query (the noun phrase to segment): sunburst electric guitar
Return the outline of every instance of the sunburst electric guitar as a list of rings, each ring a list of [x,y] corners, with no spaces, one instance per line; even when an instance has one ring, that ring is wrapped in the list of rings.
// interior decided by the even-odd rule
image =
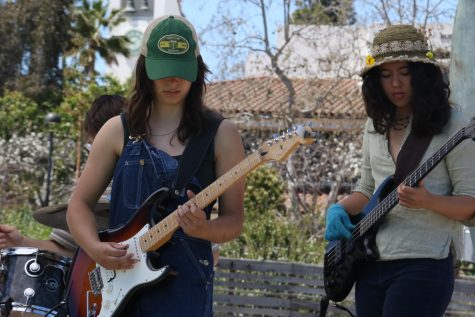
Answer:
[[[356,226],[352,233],[352,238],[329,242],[324,258],[324,284],[327,298],[332,301],[339,302],[345,299],[350,292],[356,279],[360,267],[368,261],[375,260],[379,257],[375,242],[375,238],[377,230],[384,216],[391,211],[394,206],[399,202],[397,191],[397,185],[391,176],[383,181],[374,194],[372,198],[362,211],[363,219],[354,222]],[[457,145],[465,139],[471,138],[475,140],[475,120],[472,120],[470,124],[460,130],[452,137],[435,153],[403,180],[403,184],[413,187],[421,180]]]
[[[68,308],[70,317],[118,316],[135,291],[159,282],[170,273],[170,267],[166,266],[156,269],[149,267],[147,259],[147,253],[158,249],[171,238],[174,232],[179,228],[175,210],[150,229],[149,218],[150,213],[156,210],[162,211],[173,202],[168,188],[162,188],[150,195],[127,224],[116,230],[107,230],[99,233],[100,240],[110,242],[121,242],[129,245],[129,249],[139,261],[132,269],[122,270],[108,270],[101,266],[92,259],[80,248],[76,254],[72,266],[68,288]],[[283,161],[301,144],[309,144],[313,142],[315,135],[308,126],[296,126],[280,136],[268,141],[237,165],[224,174],[189,200],[194,203],[202,210],[227,190],[229,187],[263,163],[269,161]]]

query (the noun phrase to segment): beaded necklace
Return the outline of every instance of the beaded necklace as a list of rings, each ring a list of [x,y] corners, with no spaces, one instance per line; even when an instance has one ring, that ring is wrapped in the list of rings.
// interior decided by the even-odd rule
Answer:
[[[404,130],[409,126],[410,120],[410,116],[406,116],[408,117],[396,118],[392,124],[393,129],[396,130],[401,131],[399,130]]]

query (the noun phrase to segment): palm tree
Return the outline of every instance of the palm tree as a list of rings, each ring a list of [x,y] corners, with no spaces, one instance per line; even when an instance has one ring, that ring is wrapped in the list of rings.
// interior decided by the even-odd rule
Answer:
[[[102,0],[92,0],[90,5],[89,0],[82,0],[82,6],[76,10],[75,21],[73,28],[73,46],[67,53],[67,55],[74,56],[79,64],[83,69],[83,73],[91,79],[95,77],[96,73],[95,69],[96,59],[96,52],[108,64],[117,64],[116,54],[120,54],[128,57],[130,53],[129,46],[130,41],[127,36],[123,35],[119,36],[111,36],[107,38],[103,35],[125,20],[121,11],[116,9],[109,11],[106,3]]]

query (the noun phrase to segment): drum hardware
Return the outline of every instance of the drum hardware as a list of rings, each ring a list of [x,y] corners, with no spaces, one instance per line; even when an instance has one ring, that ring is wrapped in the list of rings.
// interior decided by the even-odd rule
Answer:
[[[67,311],[65,297],[65,291],[67,284],[68,275],[71,259],[62,255],[47,251],[34,248],[19,247],[0,250],[0,298],[7,296],[13,298],[11,302],[11,315],[16,316],[44,316],[42,317],[67,316]],[[0,307],[7,313],[9,308],[6,304]]]
[[[9,296],[5,296],[1,299],[0,304],[0,312],[1,316],[4,316],[8,317],[13,307],[12,305],[13,301],[13,299]]]
[[[35,295],[35,291],[31,288],[26,288],[23,293],[26,298],[25,306],[28,306],[30,298],[34,297]]]
[[[34,259],[32,259],[26,262],[25,265],[24,269],[26,274],[31,277],[36,277],[42,274],[41,267],[42,266],[38,263],[36,258]]]

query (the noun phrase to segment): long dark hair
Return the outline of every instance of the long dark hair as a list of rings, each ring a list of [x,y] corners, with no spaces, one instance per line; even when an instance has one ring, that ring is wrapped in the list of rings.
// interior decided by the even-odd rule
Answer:
[[[145,57],[141,54],[136,63],[134,87],[131,94],[128,110],[129,126],[130,136],[137,137],[150,133],[148,123],[153,105],[154,89],[153,81],[148,78],[145,67]],[[182,119],[177,130],[177,137],[182,144],[189,136],[201,133],[204,128],[204,121],[208,111],[204,104],[203,99],[206,88],[206,75],[210,72],[203,60],[201,56],[198,56],[198,71],[196,80],[192,84],[190,90],[185,100],[185,105]]]
[[[442,132],[449,119],[451,106],[449,101],[450,89],[448,85],[444,80],[442,70],[437,66],[432,64],[417,62],[408,62],[409,72],[411,77],[412,95],[411,104],[413,113],[412,130],[418,135],[435,135]],[[380,80],[380,67],[375,67],[366,73],[363,77],[362,93],[367,114],[373,121],[376,132],[383,134],[388,133],[395,121],[396,108],[389,100],[384,93]]]

